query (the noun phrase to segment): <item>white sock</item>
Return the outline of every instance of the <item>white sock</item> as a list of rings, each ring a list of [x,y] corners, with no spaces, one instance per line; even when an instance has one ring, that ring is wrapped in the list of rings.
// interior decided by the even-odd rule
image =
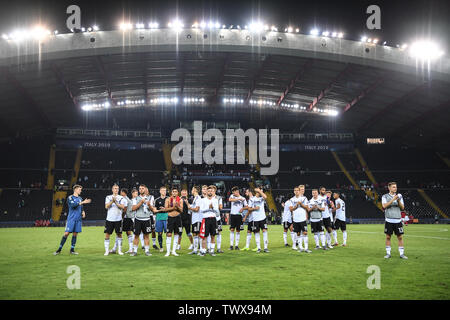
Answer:
[[[138,249],[138,245],[134,245],[133,243],[133,252],[137,253]]]
[[[333,237],[334,239],[334,243],[335,243],[339,242],[337,240],[337,231],[336,230],[332,230]]]
[[[308,235],[303,235],[304,247],[305,250],[308,250]]]
[[[156,244],[156,238],[152,238],[153,245],[155,246]]]
[[[285,246],[287,243],[287,233],[285,230],[283,233],[283,238]],[[292,236],[292,233],[291,234]]]
[[[120,239],[116,236],[114,245],[112,250],[115,251],[116,251],[118,244],[118,239]]]
[[[398,247],[399,253],[401,257],[404,253],[404,247]]]
[[[144,241],[144,237],[143,233],[140,233],[139,237],[140,239],[141,245],[143,248],[145,244]]]
[[[302,237],[303,237],[301,233],[299,237],[297,234],[298,244],[298,248],[303,250],[303,246],[302,241],[303,241]]]
[[[118,238],[117,242],[118,244],[118,252],[121,252],[122,248],[122,238]]]
[[[214,252],[215,248],[215,243],[212,243],[211,241],[210,246],[210,252]]]
[[[167,252],[169,253],[171,249],[171,247],[172,237],[166,236],[166,244]]]
[[[220,250],[221,248],[221,234],[218,234],[216,242],[217,244],[217,249]]]
[[[387,255],[390,255],[391,253],[391,247],[390,246],[386,246],[386,251]]]
[[[322,246],[323,248],[325,245],[325,236],[323,231],[321,232],[320,233],[320,238]]]
[[[319,245],[319,235],[320,234],[316,233],[314,234],[314,238],[316,246],[317,248]]]
[[[258,232],[256,233],[255,234],[255,239],[258,251],[259,250],[261,249],[260,242],[260,233]]]
[[[177,248],[179,235],[177,234],[175,234],[174,237],[173,243],[173,247],[172,251],[175,252]]]
[[[296,242],[297,240],[296,233],[294,232],[292,232],[290,233],[293,244],[293,247],[296,246]]]
[[[201,238],[199,238],[199,247],[201,251],[203,248],[203,239]]]
[[[346,244],[347,238],[347,231],[343,231],[343,244]]]
[[[267,231],[263,231],[263,237],[264,245],[264,249],[267,249],[268,247],[268,233]]]
[[[128,235],[129,249],[132,249],[133,248],[133,244],[134,236],[132,235]]]
[[[193,251],[196,252],[197,252],[198,244],[198,236],[194,236],[193,239],[194,243],[193,241]]]
[[[328,232],[326,232],[326,241],[328,246],[331,246],[331,234]]]
[[[240,236],[240,232],[237,232],[235,238],[235,246],[239,247],[237,246],[239,246]]]
[[[105,251],[109,251],[109,247],[110,241],[109,239],[105,239],[104,242]]]
[[[247,233],[246,244],[246,248],[249,248],[252,235],[251,233]]]
[[[149,245],[145,245],[144,248],[145,248],[145,252],[149,252]]]
[[[208,236],[207,241],[207,248],[210,248],[211,238],[212,237]]]
[[[234,243],[234,230],[232,233],[230,230],[230,247],[233,247]]]

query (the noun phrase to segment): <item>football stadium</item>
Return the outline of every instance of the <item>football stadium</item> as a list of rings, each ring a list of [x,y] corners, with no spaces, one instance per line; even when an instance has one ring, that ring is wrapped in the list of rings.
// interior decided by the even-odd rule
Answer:
[[[58,31],[44,24],[18,30],[0,30],[0,115],[0,299],[163,300],[416,300],[448,300],[450,280],[450,130],[450,59],[441,44],[422,38],[410,43],[393,43],[362,27],[358,37],[348,35],[341,27],[327,28],[318,25],[270,24],[270,20],[252,18],[242,22],[201,15],[191,19],[175,13],[170,19],[124,17],[112,28],[102,28],[101,21]]]

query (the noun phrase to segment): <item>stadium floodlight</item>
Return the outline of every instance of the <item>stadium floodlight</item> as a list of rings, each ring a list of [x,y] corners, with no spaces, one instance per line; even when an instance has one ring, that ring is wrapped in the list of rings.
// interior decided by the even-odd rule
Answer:
[[[333,32],[332,35],[333,38],[337,37],[337,32]]]
[[[203,20],[200,24],[200,26],[202,29],[206,28],[206,22],[204,21]]]
[[[324,31],[322,34],[323,36],[328,37],[329,35],[329,31]]]
[[[239,29],[241,29],[240,25],[237,25],[237,29],[241,30]]]
[[[366,42],[367,41],[367,37],[366,36],[362,36],[361,38],[361,42]]]
[[[371,43],[372,41],[371,37],[370,39],[369,37],[367,40],[368,43]]]
[[[422,60],[433,60],[438,58],[442,56],[444,53],[438,46],[436,43],[429,41],[425,41],[421,40],[416,42],[411,45],[410,51],[412,56],[417,59]]]
[[[372,43],[373,42],[375,44],[377,44],[379,40],[377,38],[373,39]]]
[[[2,38],[5,40],[8,40],[9,39],[8,35],[4,34],[2,34]]]
[[[50,34],[50,32],[46,30],[41,26],[36,26],[32,31],[31,33],[33,37],[34,38],[38,40],[39,40],[43,39],[46,35]]]
[[[87,31],[90,32],[92,32],[92,28],[90,27],[88,27]]]
[[[217,21],[214,25],[215,28],[218,29],[220,28],[220,23],[218,22]]]
[[[98,25],[94,25],[93,28],[94,31],[99,31],[99,29]]]
[[[120,29],[124,31],[129,30],[133,29],[132,28],[132,24],[130,23],[128,23],[122,22],[120,25]]]
[[[226,24],[222,25],[222,29],[226,29],[226,25],[224,25]]]
[[[288,34],[289,33],[293,32],[293,29],[290,25],[287,29]]]
[[[157,22],[153,22],[149,23],[149,28],[152,29],[157,29],[159,25],[158,24]]]
[[[260,32],[264,30],[264,25],[260,22],[253,22],[251,23],[250,23],[249,27],[250,31],[256,32]]]
[[[135,29],[142,29],[146,26],[142,23],[136,23],[135,27],[137,28]]]
[[[169,22],[168,27],[178,32],[179,31],[181,31],[183,29],[184,25],[181,20],[177,19],[172,20],[174,21]]]
[[[300,31],[300,28],[296,28],[295,31],[297,33],[301,32]]]
[[[343,33],[341,32],[339,33],[338,34],[338,38],[343,38]]]
[[[276,32],[279,30],[274,26],[271,26],[271,31]]]
[[[265,31],[268,31],[270,29],[268,25],[265,25],[264,28]]]
[[[401,49],[405,49],[409,46],[405,43],[403,45],[402,43]]]
[[[383,44],[383,46],[386,46],[387,45],[387,41],[384,41]]]
[[[316,36],[319,34],[319,30],[315,28],[311,30],[310,33],[311,35]]]
[[[85,27],[82,27],[81,30],[83,32],[87,31],[86,30]]]
[[[84,111],[88,111],[92,110],[92,106],[88,104],[84,105],[82,107],[83,112]]]

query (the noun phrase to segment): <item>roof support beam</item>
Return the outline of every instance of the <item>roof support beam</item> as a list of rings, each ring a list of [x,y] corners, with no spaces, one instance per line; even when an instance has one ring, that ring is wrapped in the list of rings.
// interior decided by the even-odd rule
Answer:
[[[351,70],[351,66],[352,65],[348,64],[347,65],[329,84],[326,88],[322,90],[319,94],[311,103],[307,109],[309,111],[313,109],[326,95],[332,88],[341,77],[345,74]]]
[[[357,96],[353,99],[346,105],[344,109],[344,113],[348,111],[349,110],[362,99],[368,94],[371,92],[381,84],[383,83],[387,76],[388,75],[381,75],[376,81],[366,88]]]
[[[397,137],[401,137],[403,136],[412,129],[415,128],[425,121],[433,115],[439,115],[441,111],[445,109],[450,108],[450,100],[447,101],[436,106],[423,113],[415,118],[396,129],[388,136]]]
[[[255,75],[252,81],[252,84],[250,88],[244,101],[244,106],[247,106],[249,103],[251,97],[256,87],[256,84],[258,80],[261,76],[264,70],[264,69],[271,60],[272,56],[270,55],[266,55],[264,60],[262,61],[260,66]]]
[[[74,107],[76,108],[77,105],[76,100],[70,89],[70,88],[68,84],[64,79],[62,73],[58,67],[53,61],[51,64],[51,67],[55,76],[57,80],[64,88],[66,93],[71,100],[73,104]]]
[[[226,68],[227,68],[231,61],[231,55],[230,53],[226,53],[222,66],[217,83],[214,94],[213,98],[210,100],[216,105],[218,105],[219,104],[218,99],[218,93],[223,84],[225,72]]]
[[[402,101],[408,98],[422,89],[428,85],[428,82],[423,82],[423,83],[417,86],[412,90],[401,96],[397,99],[382,109],[373,116],[369,118],[366,122],[359,127],[356,131],[358,134],[367,129],[377,122],[385,112],[389,110],[400,103]]]
[[[280,106],[289,93],[295,86],[296,83],[301,77],[305,72],[308,67],[312,64],[313,60],[310,59],[306,61],[300,69],[295,76],[290,82],[280,97],[277,102],[277,106]]]
[[[25,101],[26,102],[26,106],[31,112],[35,117],[35,118],[39,120],[44,127],[48,128],[52,128],[52,125],[50,121],[43,111],[31,95],[11,73],[7,67],[4,67],[3,70],[7,80],[14,88]]]
[[[116,104],[112,97],[112,92],[111,92],[109,76],[108,75],[100,56],[96,56],[95,58],[101,74],[105,82],[107,92],[109,101],[112,106],[115,106]]]

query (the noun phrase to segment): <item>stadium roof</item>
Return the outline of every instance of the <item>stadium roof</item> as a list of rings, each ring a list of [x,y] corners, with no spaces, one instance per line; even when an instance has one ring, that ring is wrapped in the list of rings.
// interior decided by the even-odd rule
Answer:
[[[397,138],[409,143],[430,144],[436,139],[449,134],[450,106],[450,59],[443,57],[425,64],[412,57],[409,50],[338,38],[266,31],[259,33],[243,30],[216,29],[212,30],[184,29],[177,32],[171,29],[105,31],[52,35],[40,40],[15,41],[0,39],[0,136],[11,136],[18,131],[24,132],[65,126],[84,127],[88,118],[91,125],[105,126],[105,117],[114,118],[122,129],[132,126],[145,127],[147,121],[160,123],[162,118],[177,121],[189,119],[262,119],[272,127],[285,128],[291,123],[296,126],[309,121],[335,122],[337,130],[353,132],[363,136]],[[102,109],[88,111],[82,109]]]

